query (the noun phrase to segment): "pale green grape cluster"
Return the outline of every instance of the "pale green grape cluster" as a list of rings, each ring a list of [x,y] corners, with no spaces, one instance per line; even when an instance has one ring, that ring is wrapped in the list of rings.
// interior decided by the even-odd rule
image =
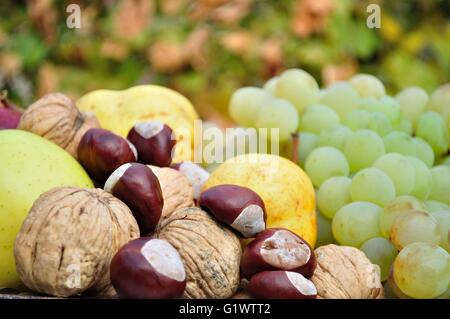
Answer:
[[[366,255],[372,263],[378,265],[380,269],[381,280],[384,281],[388,279],[389,275],[389,270],[397,255],[398,251],[392,243],[388,240],[382,237],[375,237],[366,241],[360,248]]]
[[[394,280],[399,289],[408,296],[414,298],[435,298],[439,296],[449,289],[450,279],[450,256],[444,249],[438,246],[427,243],[420,242],[411,244],[407,246],[399,253],[394,262],[393,273]]]
[[[258,133],[271,140],[279,140],[285,157],[295,153],[292,146],[297,145],[296,161],[305,169],[316,189],[318,222],[318,245],[335,243],[357,247],[363,250],[372,262],[380,266],[382,281],[389,280],[391,290],[401,298],[444,298],[448,292],[448,273],[444,276],[444,260],[448,271],[450,229],[450,83],[445,84],[430,94],[419,87],[408,87],[391,96],[387,94],[383,83],[374,76],[367,74],[357,74],[346,81],[336,82],[322,89],[311,75],[301,69],[292,69],[268,80],[262,88],[248,87],[237,90],[230,99],[230,116],[238,125],[259,128],[279,128],[277,135]],[[291,137],[292,133],[298,133],[298,146]]]

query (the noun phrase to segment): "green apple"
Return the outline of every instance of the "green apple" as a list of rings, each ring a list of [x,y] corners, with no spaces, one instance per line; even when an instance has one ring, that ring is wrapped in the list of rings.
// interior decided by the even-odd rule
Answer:
[[[89,188],[93,187],[92,181],[82,167],[71,155],[55,144],[41,137],[31,133],[19,130],[0,130],[0,287],[9,287],[14,288],[20,286],[20,280],[16,272],[13,252],[14,240],[25,218],[33,203],[41,194],[54,187],[61,186],[75,186]]]

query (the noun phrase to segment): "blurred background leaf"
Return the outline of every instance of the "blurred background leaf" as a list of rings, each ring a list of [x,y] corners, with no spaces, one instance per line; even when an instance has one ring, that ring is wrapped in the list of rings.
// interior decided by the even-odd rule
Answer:
[[[171,87],[188,96],[204,118],[216,118],[226,113],[229,95],[238,87],[245,85],[261,85],[269,78],[290,67],[300,67],[313,74],[322,85],[345,79],[358,72],[372,73],[383,80],[391,94],[408,85],[420,85],[430,92],[442,83],[449,82],[450,66],[450,2],[446,0],[390,0],[338,0],[196,0],[104,0],[100,1],[74,0],[3,0],[0,12],[0,87],[6,87],[16,103],[26,106],[39,96],[52,91],[62,91],[74,98],[97,88],[121,89],[142,83],[154,83]],[[81,7],[82,29],[69,29],[66,25],[66,6],[75,2]],[[366,25],[367,5],[375,3],[381,6],[381,29],[369,29]]]

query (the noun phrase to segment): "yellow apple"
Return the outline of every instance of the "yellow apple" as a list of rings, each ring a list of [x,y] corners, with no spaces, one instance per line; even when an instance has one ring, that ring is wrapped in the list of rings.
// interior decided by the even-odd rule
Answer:
[[[20,280],[16,272],[13,251],[14,240],[26,216],[34,201],[43,193],[56,186],[74,186],[92,188],[93,184],[87,174],[81,166],[71,155],[55,144],[37,135],[21,130],[0,130],[0,287],[9,287],[14,288],[20,286]]]
[[[267,228],[280,227],[289,229],[304,238],[311,246],[315,245],[317,233],[315,206],[315,194],[313,186],[308,176],[299,166],[284,158],[269,154],[245,154],[230,159],[215,169],[210,176],[204,186],[204,190],[220,184],[234,184],[250,188],[259,194],[265,203],[267,215]]]
[[[158,120],[164,122],[174,130],[177,142],[175,149],[174,162],[187,161],[192,160],[193,153],[194,121],[199,118],[192,104],[182,95],[170,89],[154,85],[142,85],[123,90],[99,90],[93,91],[83,96],[76,102],[77,106],[81,111],[94,113],[98,119],[102,127],[125,137],[134,124],[141,121]]]

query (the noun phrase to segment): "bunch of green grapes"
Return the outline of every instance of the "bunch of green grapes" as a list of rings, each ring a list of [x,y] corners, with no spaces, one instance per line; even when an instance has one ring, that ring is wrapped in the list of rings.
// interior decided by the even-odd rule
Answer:
[[[278,141],[291,147],[286,154],[303,167],[316,188],[318,217],[318,245],[333,243],[361,248],[372,262],[380,267],[382,281],[387,281],[386,286],[399,298],[445,298],[448,294],[450,231],[450,84],[445,84],[430,94],[419,87],[407,87],[392,96],[388,95],[382,82],[374,76],[367,74],[358,74],[345,81],[337,82],[321,89],[312,76],[303,70],[288,70],[267,81],[263,88],[243,88],[235,92],[230,104],[230,115],[239,125],[260,128],[279,128]],[[292,140],[291,133],[297,133],[298,139]],[[296,154],[292,148],[296,144]],[[268,134],[269,139],[276,139]]]

